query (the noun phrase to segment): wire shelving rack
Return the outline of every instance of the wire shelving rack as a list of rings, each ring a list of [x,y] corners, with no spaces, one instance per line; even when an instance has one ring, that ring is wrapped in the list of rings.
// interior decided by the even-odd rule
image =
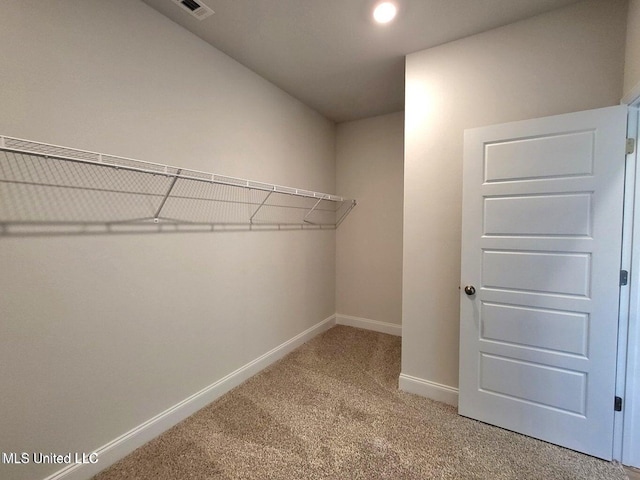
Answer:
[[[19,235],[65,233],[94,233],[196,231],[277,229],[332,229],[337,227],[356,204],[355,200],[334,195],[193,170],[0,135],[0,235]]]

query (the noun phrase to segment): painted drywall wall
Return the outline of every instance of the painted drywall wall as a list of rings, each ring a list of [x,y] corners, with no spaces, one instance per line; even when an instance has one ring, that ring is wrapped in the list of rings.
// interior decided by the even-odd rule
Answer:
[[[402,374],[426,381],[423,385],[457,387],[458,383],[460,257],[463,131],[468,128],[607,106],[617,104],[622,94],[626,17],[626,0],[589,0],[530,19],[408,56],[406,66],[403,292],[403,333]]]
[[[630,94],[636,87],[640,88],[640,0],[629,0],[626,35],[625,67],[624,74],[624,95]]]
[[[402,288],[402,226],[404,114],[400,112],[357,121],[342,123],[337,126],[336,153],[337,190],[347,192],[358,200],[358,205],[336,232],[336,306],[338,314],[394,324],[401,324]]]
[[[0,452],[91,452],[335,313],[335,231],[307,231],[202,233],[24,238],[0,238]],[[335,125],[139,1],[124,0],[27,0],[3,2],[0,18],[0,130],[2,134],[331,193],[335,186]],[[38,479],[60,469],[61,465],[0,465],[0,478]]]

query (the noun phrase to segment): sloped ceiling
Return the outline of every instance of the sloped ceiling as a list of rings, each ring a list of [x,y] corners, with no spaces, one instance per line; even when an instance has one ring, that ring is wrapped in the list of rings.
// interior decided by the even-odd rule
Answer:
[[[398,16],[391,24],[379,25],[372,21],[372,9],[378,2],[370,0],[200,0],[216,12],[204,20],[196,19],[171,0],[142,0],[147,4],[333,121],[341,122],[404,110],[404,55],[504,25],[571,4],[577,0],[396,0],[399,10]]]

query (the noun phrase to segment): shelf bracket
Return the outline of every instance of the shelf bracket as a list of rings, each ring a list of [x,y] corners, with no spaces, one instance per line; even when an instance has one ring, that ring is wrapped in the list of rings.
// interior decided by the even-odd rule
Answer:
[[[313,222],[310,222],[307,218],[317,207],[324,198],[324,197],[320,198],[319,199],[314,205],[307,213],[303,219],[303,222],[306,223],[313,224]]]
[[[268,193],[262,202],[251,216],[249,220],[250,224],[253,224],[253,219],[259,211],[265,204],[273,192],[273,190]]]
[[[342,215],[336,222],[336,228],[341,224],[344,219],[356,205],[357,204],[356,200],[351,200],[349,206]]]
[[[154,215],[154,223],[158,223],[160,214],[178,179],[182,171],[183,170],[179,169],[173,179],[160,205]]]

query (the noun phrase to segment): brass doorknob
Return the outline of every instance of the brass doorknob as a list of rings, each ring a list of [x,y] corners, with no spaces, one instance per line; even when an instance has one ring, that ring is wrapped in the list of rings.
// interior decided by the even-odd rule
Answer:
[[[475,287],[471,285],[468,285],[464,287],[464,291],[468,296],[472,296],[475,295],[476,291]]]

